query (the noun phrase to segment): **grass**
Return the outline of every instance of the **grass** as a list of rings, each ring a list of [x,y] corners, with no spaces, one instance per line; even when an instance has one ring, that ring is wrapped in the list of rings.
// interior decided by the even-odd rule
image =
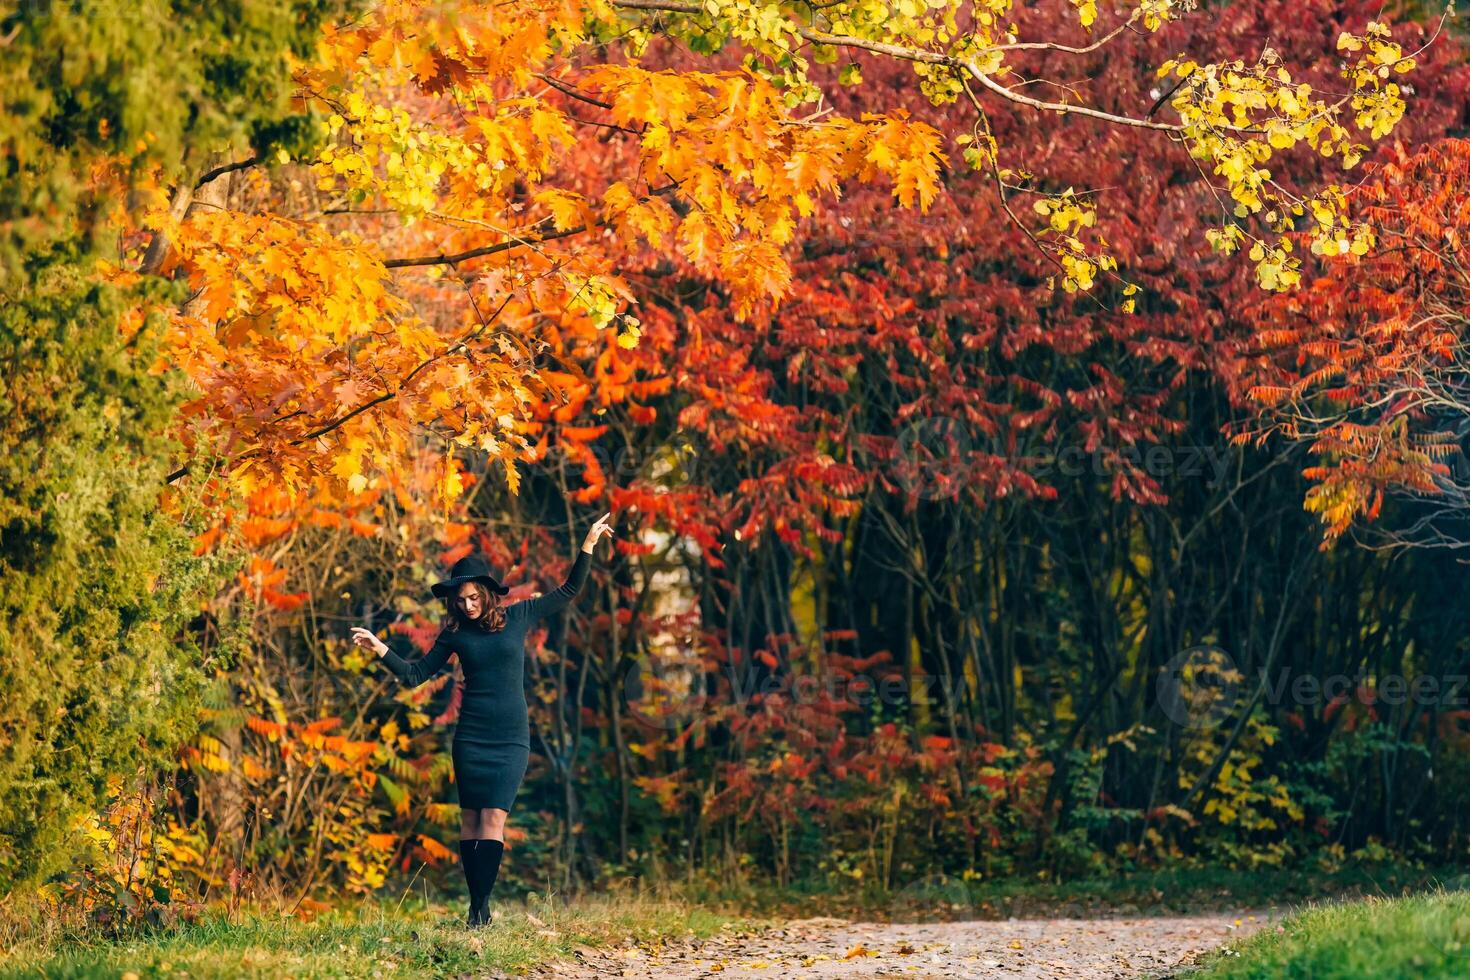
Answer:
[[[820,914],[867,920],[892,921],[1098,916],[1107,914],[1180,913],[1285,907],[1331,898],[1353,899],[1369,896],[1394,896],[1430,889],[1454,874],[1395,864],[1353,864],[1329,873],[1302,869],[1278,870],[1174,869],[1059,881],[1024,877],[965,881],[955,876],[933,875],[897,884],[892,890],[836,890],[819,883],[797,882],[782,890],[772,885],[737,886],[729,881],[689,883],[680,888],[680,895],[689,902],[739,908],[748,913],[776,917],[797,917]]]
[[[760,924],[673,902],[639,896],[600,896],[566,903],[553,899],[497,907],[497,920],[489,929],[467,930],[460,907],[406,900],[400,909],[391,900],[327,912],[309,921],[258,910],[236,914],[232,919],[215,912],[191,924],[149,930],[121,940],[75,932],[34,936],[0,953],[0,977],[94,978],[229,977],[431,977],[520,970],[574,952],[580,946],[596,947],[632,941],[654,947],[675,939],[707,937],[723,929],[745,928]]]
[[[1470,893],[1452,892],[1397,898],[1450,878],[1412,868],[1367,864],[1329,874],[1277,871],[1176,870],[1061,882],[1031,879],[979,880],[933,877],[903,884],[892,892],[839,891],[818,883],[797,883],[785,889],[709,879],[567,900],[557,895],[496,903],[498,920],[490,929],[469,931],[462,924],[463,903],[431,901],[426,892],[339,907],[302,920],[258,907],[229,916],[215,910],[192,923],[147,928],[113,939],[94,928],[27,919],[20,928],[0,928],[0,980],[11,977],[296,977],[415,977],[516,972],[587,947],[638,944],[648,948],[731,929],[746,930],[780,919],[827,915],[866,920],[979,919],[1281,908],[1331,896],[1359,901],[1315,908],[1283,921],[1282,929],[1239,944],[1213,959],[1200,980],[1255,977],[1470,977]]]
[[[1206,956],[1199,970],[1184,975],[1190,980],[1350,980],[1371,980],[1375,978],[1408,978],[1432,980],[1470,977],[1470,893],[1441,892],[1401,898],[1377,898],[1313,907],[1294,913],[1276,926]]]

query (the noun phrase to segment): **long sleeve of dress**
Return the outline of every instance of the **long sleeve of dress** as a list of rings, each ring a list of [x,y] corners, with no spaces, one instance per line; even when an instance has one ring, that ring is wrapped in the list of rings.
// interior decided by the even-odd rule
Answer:
[[[579,549],[577,556],[568,574],[566,581],[555,589],[532,600],[527,600],[516,605],[525,607],[522,616],[531,621],[555,614],[565,608],[580,591],[588,576],[591,557],[588,552]]]
[[[452,651],[451,641],[447,632],[441,632],[428,653],[422,658],[409,662],[398,656],[391,648],[380,657],[381,662],[398,677],[401,682],[410,687],[416,687],[434,676],[445,664]]]

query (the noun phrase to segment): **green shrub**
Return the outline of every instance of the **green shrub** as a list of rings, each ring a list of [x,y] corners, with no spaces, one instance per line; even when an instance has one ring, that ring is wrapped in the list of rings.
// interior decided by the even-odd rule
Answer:
[[[95,165],[107,159],[121,169],[121,192],[154,171],[179,184],[210,161],[310,138],[311,121],[289,126],[290,61],[309,51],[323,19],[344,6],[342,0],[167,0],[64,2],[36,0],[0,9],[0,325],[0,815],[0,893],[67,865],[65,835],[74,817],[98,804],[109,776],[174,763],[173,749],[192,732],[204,672],[186,626],[224,573],[218,561],[194,558],[188,526],[160,509],[179,390],[175,372],[156,373],[158,324],[124,335],[120,317],[145,296],[97,281],[97,258],[138,266],[139,254],[121,254],[114,219],[119,200],[93,182]],[[138,288],[152,301],[179,301],[179,288],[147,276]]]
[[[63,837],[72,818],[99,803],[109,775],[173,762],[173,748],[192,731],[202,675],[195,646],[179,640],[213,582],[217,562],[195,559],[187,530],[158,507],[168,456],[163,437],[176,401],[163,380],[146,372],[154,351],[124,347],[115,325],[123,298],[116,289],[82,282],[65,267],[50,272],[16,302],[0,307],[0,602],[5,628],[0,633],[0,814],[0,887],[36,878],[67,863]]]

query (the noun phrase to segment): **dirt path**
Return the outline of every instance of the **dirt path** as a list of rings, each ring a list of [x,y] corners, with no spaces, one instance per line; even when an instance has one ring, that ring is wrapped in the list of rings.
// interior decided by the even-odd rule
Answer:
[[[652,980],[694,980],[698,978],[904,978],[960,980],[1043,978],[1086,980],[1165,977],[1209,949],[1244,936],[1266,924],[1263,914],[1211,915],[1187,917],[1141,918],[1042,919],[901,924],[850,923],[835,919],[809,919],[787,923],[784,927],[752,934],[731,931],[708,940],[657,948],[632,944],[610,949],[579,949],[576,962],[559,962],[539,972],[539,977],[573,980],[620,976]]]

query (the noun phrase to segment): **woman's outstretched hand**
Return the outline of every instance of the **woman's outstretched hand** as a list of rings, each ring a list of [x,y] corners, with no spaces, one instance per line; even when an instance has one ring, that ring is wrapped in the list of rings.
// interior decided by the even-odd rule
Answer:
[[[598,519],[589,529],[582,545],[582,551],[589,554],[593,553],[595,544],[601,536],[606,535],[611,536],[612,530],[608,522],[610,511]]]
[[[351,639],[354,644],[370,649],[379,657],[388,651],[389,647],[372,632],[364,627],[357,626],[351,628]]]

